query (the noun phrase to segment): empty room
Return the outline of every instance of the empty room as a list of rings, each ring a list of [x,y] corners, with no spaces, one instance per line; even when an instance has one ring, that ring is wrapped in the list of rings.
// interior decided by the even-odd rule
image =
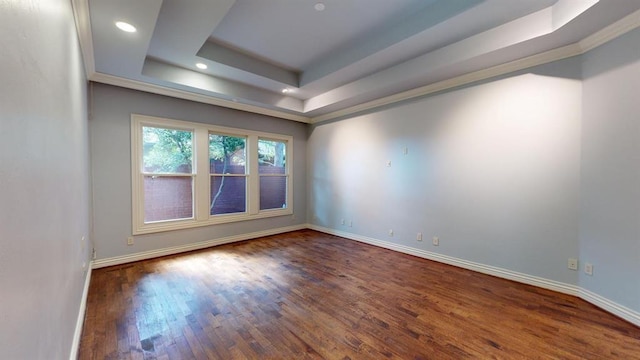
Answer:
[[[640,359],[640,0],[0,0],[0,290],[0,359]]]

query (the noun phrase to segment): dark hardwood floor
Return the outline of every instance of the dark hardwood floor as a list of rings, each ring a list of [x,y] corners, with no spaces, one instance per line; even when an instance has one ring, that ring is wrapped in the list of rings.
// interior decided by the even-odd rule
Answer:
[[[90,359],[447,359],[476,358],[523,359],[640,359],[640,329],[577,298],[485,275],[309,230],[304,230],[185,254],[95,270],[92,276],[79,359]]]

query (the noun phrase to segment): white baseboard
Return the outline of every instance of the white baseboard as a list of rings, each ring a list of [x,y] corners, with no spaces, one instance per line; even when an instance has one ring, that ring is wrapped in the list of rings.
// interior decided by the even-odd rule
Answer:
[[[92,269],[91,265],[90,265],[85,275],[84,286],[81,301],[78,313],[72,345],[69,360],[76,360],[78,355],[83,327],[87,303],[88,293],[90,284]]]
[[[312,224],[308,224],[307,228],[330,234],[388,249],[447,264],[486,274],[559,292],[575,296],[580,298],[639,327],[640,325],[640,313],[612,301],[578,286],[538,277],[501,268],[482,264],[436,253],[426,251],[373,238],[345,232]]]
[[[246,240],[304,229],[310,229],[388,249],[482,273],[578,297],[637,326],[640,326],[640,313],[578,286],[543,278],[506,269],[483,264],[385,241],[356,234],[341,231],[312,224],[301,224],[299,225],[291,226],[232,236],[179,246],[137,253],[128,255],[96,260],[91,264],[94,269],[180,253]],[[86,305],[86,297],[89,284],[90,270],[87,275],[84,293],[74,339],[74,347],[72,351],[72,356],[76,353],[82,329],[82,322]]]
[[[241,241],[267,236],[288,232],[299,230],[307,228],[306,224],[297,225],[272,229],[250,233],[236,235],[200,242],[178,246],[148,251],[109,258],[94,260],[93,265],[94,269],[154,258],[207,248],[220,245]]]
[[[585,289],[580,288],[580,292],[579,297],[584,300],[598,307],[623,319],[639,327],[640,327],[640,312],[635,311],[624,306],[616,303],[597,294]]]
[[[470,270],[502,278],[559,292],[575,296],[579,295],[579,289],[577,286],[534,276],[505,269],[444,255],[390,242],[351,233],[344,232],[332,229],[310,224],[308,228],[318,231],[350,239],[388,249],[443,263]]]

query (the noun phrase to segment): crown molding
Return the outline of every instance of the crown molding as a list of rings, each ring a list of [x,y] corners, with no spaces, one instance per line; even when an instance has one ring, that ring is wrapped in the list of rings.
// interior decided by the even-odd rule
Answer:
[[[365,111],[420,97],[509,73],[583,54],[620,36],[630,31],[640,27],[640,10],[634,12],[629,15],[575,43],[527,57],[455,77],[360,104],[336,111],[314,117],[266,108],[261,106],[241,103],[201,94],[114,76],[96,72],[89,9],[89,0],[71,0],[81,49],[83,56],[87,78],[92,81],[209,104],[259,114],[295,121],[314,124],[346,117]]]
[[[470,73],[385,97],[337,111],[311,118],[311,123],[315,124],[344,117],[383,106],[431,94],[513,72],[583,54],[620,36],[630,31],[640,27],[640,10],[631,14],[579,41],[572,44],[513,61]]]
[[[163,86],[115,76],[97,72],[88,77],[90,81],[111,85],[162,95],[203,103],[264,115],[305,123],[310,123],[310,118],[303,116],[243,103],[218,98],[182,90],[175,89]]]
[[[95,72],[95,65],[94,50],[92,38],[90,14],[88,0],[71,0],[72,7],[75,21],[76,29],[81,50],[85,69],[85,74],[87,78],[91,77]]]
[[[640,9],[612,24],[589,36],[578,42],[583,54],[616,38],[630,31],[640,27]]]
[[[102,73],[96,71],[95,66],[94,49],[92,37],[90,13],[89,6],[89,0],[71,0],[78,38],[83,57],[86,76],[88,80],[101,83],[162,95],[203,103],[239,110],[264,115],[305,123],[310,123],[310,118],[302,115],[292,114],[287,112],[270,109],[263,107],[218,98],[211,96],[199,94],[144,82],[115,76]]]
[[[409,90],[361,104],[312,118],[310,123],[314,124],[335,119],[368,110],[420,97],[483,80],[539,65],[559,60],[581,54],[579,45],[576,43],[520,59],[462,75],[417,88]]]

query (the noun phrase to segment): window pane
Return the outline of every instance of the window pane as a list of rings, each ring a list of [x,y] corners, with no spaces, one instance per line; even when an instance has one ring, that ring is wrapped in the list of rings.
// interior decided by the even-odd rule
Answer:
[[[246,138],[215,134],[209,134],[209,146],[210,168],[210,173],[215,174],[245,174],[246,148]]]
[[[178,176],[144,176],[144,223],[149,222],[193,218],[193,202],[192,177]]]
[[[285,174],[286,156],[286,142],[260,139],[259,138],[258,145],[259,174]]]
[[[241,213],[246,211],[246,177],[242,176],[211,176],[211,191],[210,214],[214,215],[234,213]]]
[[[279,209],[286,208],[287,176],[260,176],[260,210],[273,209]]]
[[[153,173],[192,173],[192,155],[193,151],[192,142],[193,133],[189,131],[143,126],[143,171]]]

